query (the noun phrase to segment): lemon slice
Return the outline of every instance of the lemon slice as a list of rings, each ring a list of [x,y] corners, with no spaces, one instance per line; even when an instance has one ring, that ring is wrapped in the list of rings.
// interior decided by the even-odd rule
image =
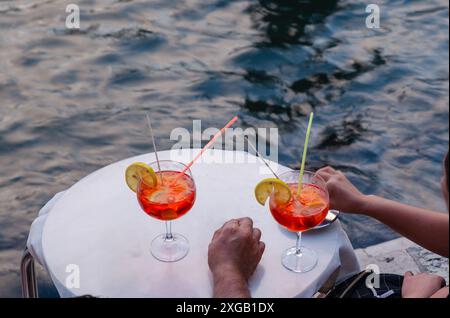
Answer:
[[[258,203],[264,206],[267,199],[271,194],[274,191],[276,202],[283,203],[288,203],[291,198],[291,192],[288,185],[284,182],[278,179],[274,178],[268,178],[259,182],[255,188],[255,196]]]
[[[304,203],[305,206],[310,207],[316,207],[323,206],[325,205],[323,201],[317,200],[316,201],[308,202]]]
[[[136,162],[128,166],[126,170],[125,175],[126,182],[129,188],[134,192],[136,192],[139,183],[141,179],[144,179],[146,183],[150,186],[156,186],[157,182],[157,177],[154,171],[151,167],[144,163],[140,162]]]

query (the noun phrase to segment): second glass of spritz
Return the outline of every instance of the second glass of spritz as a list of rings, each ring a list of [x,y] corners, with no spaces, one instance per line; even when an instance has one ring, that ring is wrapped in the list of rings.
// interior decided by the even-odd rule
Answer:
[[[313,172],[305,171],[302,177],[302,184],[300,194],[298,191],[299,171],[288,171],[279,176],[280,180],[284,182],[289,188],[291,195],[288,202],[280,202],[276,197],[276,193],[272,193],[269,204],[271,214],[278,223],[288,230],[297,233],[297,241],[296,246],[288,249],[282,254],[282,264],[288,269],[295,272],[306,272],[314,268],[318,260],[316,253],[312,250],[306,247],[301,245],[301,236],[302,232],[309,230],[320,224],[325,218],[329,209],[329,196],[325,181],[319,176]]]
[[[190,170],[187,166],[179,162],[168,160],[162,160],[148,165],[155,171],[157,179],[156,185],[148,178],[140,178],[136,191],[138,201],[142,209],[150,216],[160,220],[165,221],[166,232],[154,238],[151,244],[151,252],[153,256],[159,260],[167,262],[174,262],[179,260],[186,256],[189,250],[189,242],[182,234],[172,233],[171,226],[171,221],[179,218],[188,212],[194,204],[196,196],[196,190],[195,183]]]

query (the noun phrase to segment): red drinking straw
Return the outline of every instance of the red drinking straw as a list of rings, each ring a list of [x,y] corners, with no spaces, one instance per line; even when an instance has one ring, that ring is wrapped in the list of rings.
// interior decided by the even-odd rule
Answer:
[[[235,116],[218,132],[214,135],[212,139],[204,146],[200,152],[184,169],[180,175],[183,175],[203,154],[216,140],[218,138],[222,135],[224,131],[232,125],[238,120],[238,116]]]

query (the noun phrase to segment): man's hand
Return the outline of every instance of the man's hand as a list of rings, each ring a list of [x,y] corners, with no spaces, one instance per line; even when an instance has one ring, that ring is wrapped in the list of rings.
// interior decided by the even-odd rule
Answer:
[[[442,288],[445,286],[445,281],[441,276],[425,273],[421,273],[417,275],[412,275],[414,274],[410,272],[405,272],[402,288],[402,298],[428,298],[432,296]]]
[[[261,236],[261,232],[258,228],[253,228],[253,221],[249,218],[242,218],[228,221],[219,229],[215,233],[209,246],[208,255],[208,263],[214,278],[214,297],[250,297],[247,285],[248,280],[255,270],[261,258],[265,248],[265,244],[260,241]]]
[[[330,207],[344,212],[353,213],[358,213],[362,208],[367,197],[361,193],[346,177],[342,172],[336,170],[328,166],[317,171],[317,174],[325,180],[330,198]]]

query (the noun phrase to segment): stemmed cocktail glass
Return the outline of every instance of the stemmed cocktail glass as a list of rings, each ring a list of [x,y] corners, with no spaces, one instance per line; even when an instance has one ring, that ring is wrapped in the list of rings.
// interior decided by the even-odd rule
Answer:
[[[179,218],[188,212],[194,204],[196,196],[196,190],[195,183],[190,170],[187,166],[179,162],[168,160],[160,160],[162,161],[150,163],[149,166],[155,171],[157,178],[157,182],[156,186],[151,182],[146,182],[150,179],[141,178],[138,184],[137,191],[137,199],[142,209],[150,216],[160,220],[165,221],[166,232],[154,238],[151,244],[151,252],[153,256],[159,260],[167,262],[173,262],[181,259],[186,256],[189,250],[189,242],[182,234],[172,233],[171,226],[171,221]]]
[[[296,246],[285,250],[282,256],[282,264],[288,269],[295,272],[307,272],[314,268],[318,261],[317,254],[311,249],[301,245],[301,237],[303,232],[313,228],[321,223],[325,218],[329,209],[329,196],[325,182],[319,175],[305,170],[302,177],[301,193],[297,194],[300,171],[289,171],[279,175],[279,179],[287,184],[291,193],[291,197],[288,203],[277,200],[276,193],[272,193],[269,203],[271,214],[278,223],[288,230],[297,233],[297,239]]]

